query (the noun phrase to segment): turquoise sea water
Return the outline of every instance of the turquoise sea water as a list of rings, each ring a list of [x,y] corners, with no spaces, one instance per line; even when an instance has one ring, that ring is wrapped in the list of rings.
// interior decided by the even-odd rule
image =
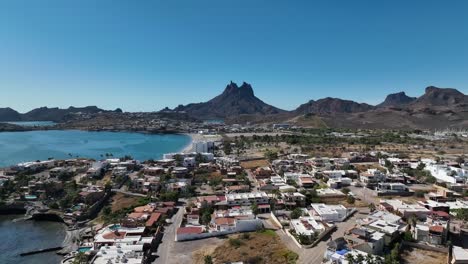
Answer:
[[[130,155],[137,159],[144,160],[152,158],[156,159],[161,158],[164,153],[180,151],[191,142],[190,137],[183,135],[162,135],[116,132],[90,132],[70,130],[66,131],[51,131],[9,132],[0,133],[0,167],[38,159],[43,160],[50,157],[59,158],[66,158],[78,156],[96,158],[96,159],[105,158],[105,153],[111,153],[116,157]],[[39,263],[60,263],[61,257],[52,252],[23,257],[18,256],[22,252],[50,247],[60,246],[65,236],[65,228],[63,224],[52,222],[42,222],[15,220],[23,216],[0,216],[0,233],[3,242],[0,242],[0,263],[32,264]]]
[[[49,158],[62,159],[74,157],[86,157],[98,159],[106,158],[105,153],[111,153],[115,157],[122,157],[126,155],[130,155],[137,160],[158,159],[165,153],[180,151],[191,142],[190,136],[173,134],[149,134],[122,132],[90,132],[74,130],[52,130],[49,131],[7,132],[0,133],[0,167],[4,166],[13,165],[21,162],[37,160],[45,160]]]
[[[51,126],[56,124],[55,122],[49,121],[19,121],[15,122],[6,122],[6,123],[18,125],[27,127],[34,126]]]

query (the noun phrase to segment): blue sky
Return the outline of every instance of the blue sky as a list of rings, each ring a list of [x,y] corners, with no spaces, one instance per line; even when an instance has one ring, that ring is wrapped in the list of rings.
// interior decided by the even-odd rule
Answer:
[[[231,1],[112,1],[108,0],[52,1],[15,1],[0,1],[0,107],[9,106],[23,112],[39,106],[56,106],[60,107],[94,105],[109,109],[119,107],[127,111],[150,111],[192,102],[205,101],[220,93],[230,80],[240,83],[244,81],[251,83],[257,96],[266,102],[285,109],[292,109],[309,100],[330,96],[375,104],[383,100],[388,93],[404,91],[413,96],[422,95],[426,86],[454,87],[468,94],[468,1],[363,1],[304,1],[245,0]]]

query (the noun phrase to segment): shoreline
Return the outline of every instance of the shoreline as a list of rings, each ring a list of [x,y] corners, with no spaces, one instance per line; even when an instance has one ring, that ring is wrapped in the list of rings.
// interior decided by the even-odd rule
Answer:
[[[179,152],[184,153],[188,153],[192,152],[193,148],[193,143],[197,142],[196,141],[196,134],[190,133],[186,133],[182,135],[185,135],[191,138],[188,144],[182,148]]]
[[[215,141],[220,139],[222,137],[219,135],[208,135],[196,133],[184,133],[184,135],[189,136],[191,139],[190,143],[185,146],[180,152],[181,153],[189,153],[193,152],[193,143],[199,142],[202,141]],[[210,139],[209,137],[214,137]]]
[[[167,131],[163,133],[158,132],[142,131],[136,131],[138,130],[131,131],[127,130],[113,131],[95,131],[76,129],[53,129],[49,130],[38,130],[26,131],[4,132],[0,131],[0,136],[4,133],[26,133],[44,131],[51,131],[63,132],[65,133],[69,131],[72,132],[85,133],[110,133],[121,134],[121,137],[126,137],[127,133],[129,136],[136,135],[150,136],[159,137],[181,137],[176,141],[182,141],[179,147],[174,148],[166,152],[190,152],[192,144],[196,136],[188,133],[178,132],[173,131],[169,132]],[[14,166],[22,162],[41,160],[46,160],[46,157],[38,158],[40,157],[36,157],[29,159],[24,159],[18,160],[14,159],[10,162],[5,161],[5,163],[0,162],[0,170],[7,169],[12,166]],[[86,154],[82,155],[81,154],[76,156],[76,158],[94,159],[97,160],[103,159],[103,157],[93,156],[93,154],[87,155]],[[50,154],[58,160],[63,160],[68,159],[73,157],[63,154],[70,151],[64,149],[62,155],[57,156]],[[186,136],[189,136],[188,144],[186,140],[181,138]],[[159,157],[153,155],[145,159],[157,158]],[[165,144],[164,142],[159,144]],[[131,156],[134,153],[130,153]],[[162,158],[162,152],[160,156]],[[85,135],[82,137],[86,137],[86,134]]]

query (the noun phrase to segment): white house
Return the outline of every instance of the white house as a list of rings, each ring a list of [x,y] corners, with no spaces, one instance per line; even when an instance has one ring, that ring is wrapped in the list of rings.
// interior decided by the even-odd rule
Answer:
[[[337,222],[342,221],[348,216],[348,212],[347,208],[342,205],[328,205],[321,203],[312,203],[311,205],[312,209],[308,212],[311,216],[323,221],[333,222]]]
[[[226,201],[229,206],[235,206],[237,205],[248,206],[254,203],[259,204],[267,204],[269,203],[269,199],[268,195],[264,192],[252,192],[250,193],[240,193],[226,194]]]
[[[325,230],[325,226],[321,223],[316,221],[313,217],[307,216],[302,216],[297,219],[294,219],[290,221],[290,225],[292,229],[297,233],[295,234],[302,234],[311,237],[315,236],[319,234]]]

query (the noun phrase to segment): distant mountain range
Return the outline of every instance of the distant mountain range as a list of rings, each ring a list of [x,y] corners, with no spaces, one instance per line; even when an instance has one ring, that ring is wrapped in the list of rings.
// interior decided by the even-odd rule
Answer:
[[[227,123],[272,123],[285,122],[296,125],[314,127],[361,128],[416,129],[468,128],[468,96],[455,89],[449,88],[427,87],[424,94],[419,97],[409,97],[403,92],[388,95],[383,102],[375,106],[337,98],[327,98],[316,100],[311,100],[290,111],[283,110],[268,104],[255,96],[252,86],[245,82],[239,87],[236,83],[230,82],[221,94],[206,102],[181,105],[173,109],[165,108],[159,113],[183,113],[189,117],[203,120],[210,119],[223,119]],[[107,112],[118,113],[122,110],[106,111],[95,106],[80,107],[70,107],[66,109],[41,107],[22,114],[10,108],[0,108],[0,121],[48,121],[63,122],[71,120],[77,114],[95,114]]]
[[[109,111],[101,109],[95,106],[79,107],[74,107],[70,107],[65,109],[58,108],[54,108],[42,107],[34,109],[26,113],[22,114],[10,108],[0,108],[0,122],[15,121],[46,121],[63,122],[69,120],[72,115],[80,113],[83,114],[94,114],[102,112],[121,112],[121,110],[117,109],[113,111]]]
[[[424,94],[417,98],[408,96],[403,92],[388,95],[383,102],[375,106],[337,98],[327,98],[316,100],[311,100],[292,111],[288,111],[277,108],[264,102],[255,96],[251,85],[244,82],[240,87],[232,82],[225,88],[223,93],[206,102],[178,106],[172,110],[166,108],[162,111],[183,112],[200,119],[211,119],[216,118],[223,119],[229,123],[262,123],[285,122],[304,126],[308,125],[326,127],[361,128],[447,128],[468,127],[468,96],[455,89],[449,88],[438,88],[433,86],[427,87]]]

